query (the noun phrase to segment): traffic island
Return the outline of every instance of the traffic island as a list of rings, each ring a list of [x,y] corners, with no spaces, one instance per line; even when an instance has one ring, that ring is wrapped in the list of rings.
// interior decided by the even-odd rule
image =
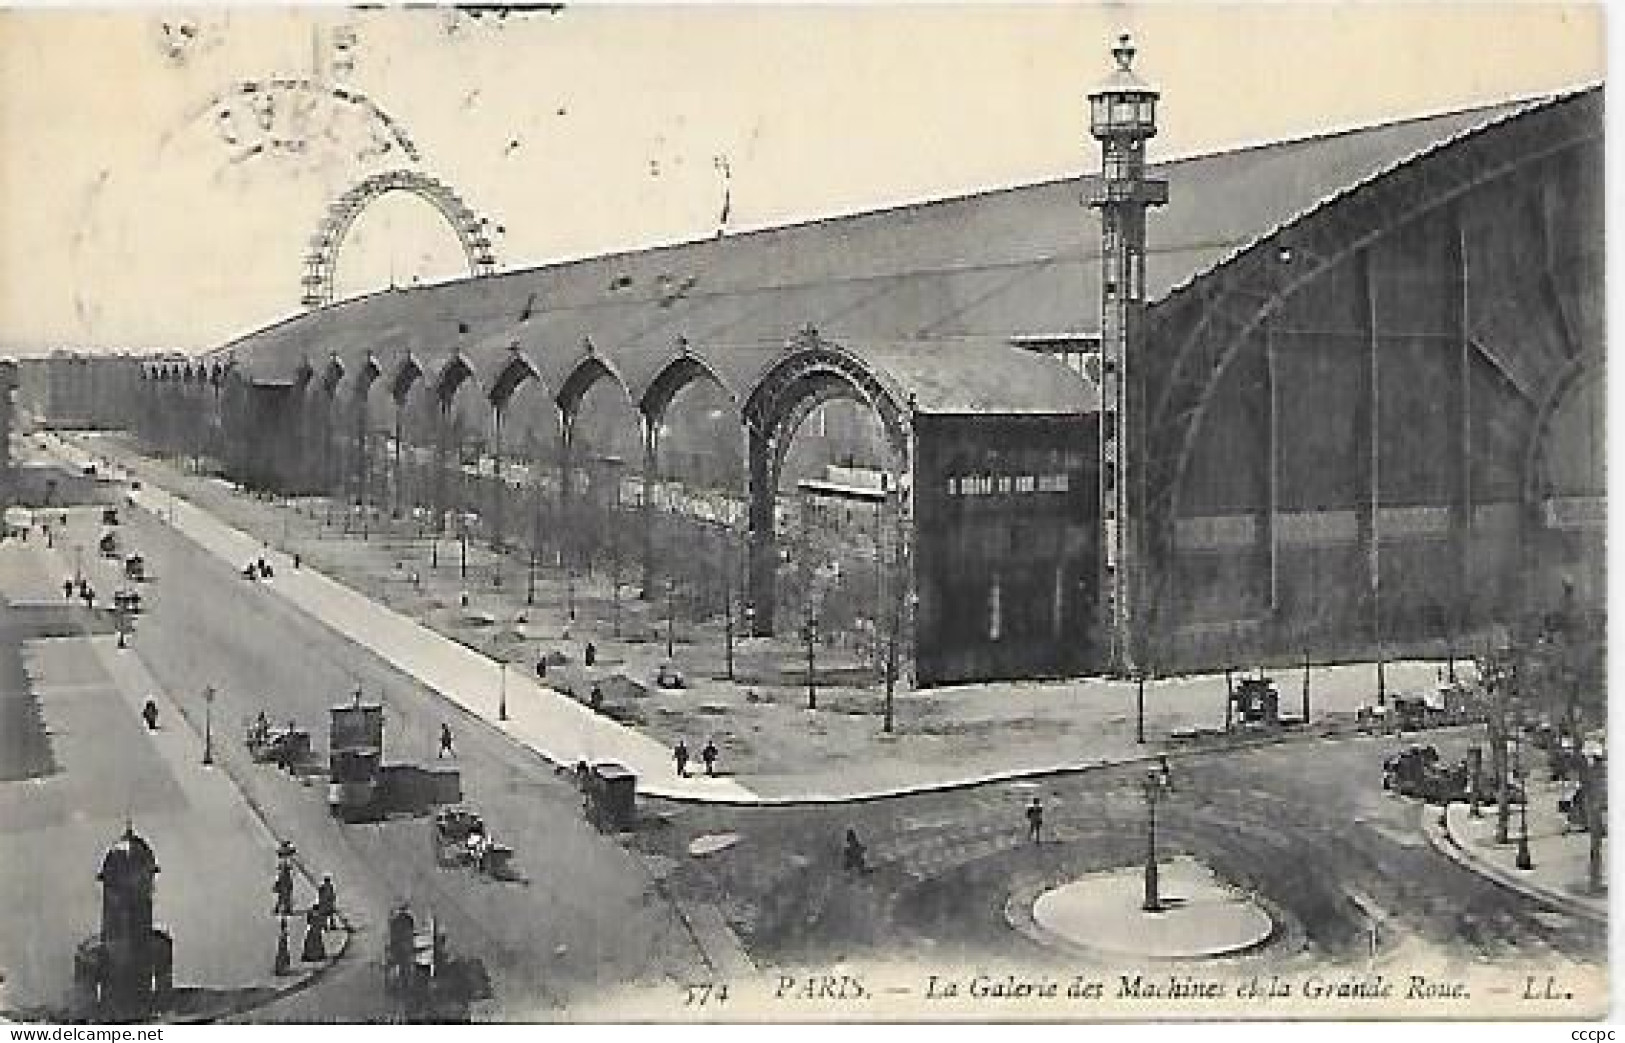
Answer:
[[[1160,863],[1160,908],[1152,912],[1143,908],[1145,871],[1143,866],[1118,868],[1089,874],[1037,893],[1013,896],[1006,914],[1013,926],[1049,947],[1083,950],[1112,957],[1184,962],[1237,957],[1261,949],[1277,935],[1277,922],[1260,903],[1222,881],[1208,866],[1193,857],[1177,856]]]

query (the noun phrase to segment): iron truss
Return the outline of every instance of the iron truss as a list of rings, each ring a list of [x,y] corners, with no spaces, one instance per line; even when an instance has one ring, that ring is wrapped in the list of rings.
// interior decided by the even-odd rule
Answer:
[[[1259,326],[1299,289],[1387,233],[1510,173],[1601,137],[1599,99],[1589,95],[1562,100],[1545,108],[1477,131],[1336,196],[1175,292],[1147,314],[1146,346],[1168,357],[1147,364],[1149,416],[1147,434],[1147,540],[1156,560],[1170,561],[1179,492],[1222,373]],[[1165,594],[1170,570],[1161,568],[1160,587]]]

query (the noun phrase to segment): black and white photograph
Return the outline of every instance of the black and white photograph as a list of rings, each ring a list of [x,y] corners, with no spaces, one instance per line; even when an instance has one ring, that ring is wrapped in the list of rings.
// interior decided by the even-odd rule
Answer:
[[[0,1020],[20,1026],[163,1026],[784,1023],[1594,1022],[1609,1017],[1605,11],[1599,3],[1177,2],[4,7],[0,19]]]

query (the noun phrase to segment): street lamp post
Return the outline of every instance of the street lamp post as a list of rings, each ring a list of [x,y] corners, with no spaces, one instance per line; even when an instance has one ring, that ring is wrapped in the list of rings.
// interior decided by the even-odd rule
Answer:
[[[817,699],[815,667],[815,651],[817,639],[817,624],[810,609],[804,629],[806,649],[806,680],[808,700],[807,709],[817,710]]]
[[[205,706],[205,748],[202,761],[205,766],[212,766],[214,762],[212,743],[212,706],[215,696],[215,689],[211,686],[204,688],[203,695]]]
[[[1157,771],[1148,771],[1142,785],[1146,803],[1147,816],[1146,849],[1144,872],[1144,891],[1142,911],[1154,913],[1162,912],[1164,908],[1160,898],[1156,832],[1156,807],[1162,788],[1162,779]]]
[[[1145,671],[1136,671],[1136,742],[1143,745],[1145,741]]]
[[[735,678],[733,600],[733,585],[731,563],[731,543],[727,528],[719,528],[722,563],[723,596],[725,631],[725,677],[732,682]]]
[[[506,677],[508,664],[506,660],[502,658],[499,662],[499,696],[498,717],[499,721],[508,721],[508,714],[506,696]]]
[[[666,581],[666,653],[668,660],[674,659],[674,578],[668,574]]]
[[[1304,650],[1303,668],[1302,699],[1302,715],[1304,726],[1308,727],[1311,711],[1310,705],[1311,691],[1311,661],[1309,649]]]
[[[1527,815],[1529,795],[1527,790],[1528,784],[1527,774],[1522,761],[1522,741],[1520,729],[1516,749],[1516,776],[1519,783],[1521,799],[1519,803],[1519,833],[1515,863],[1517,869],[1527,871],[1535,869],[1529,845],[1529,833]]]

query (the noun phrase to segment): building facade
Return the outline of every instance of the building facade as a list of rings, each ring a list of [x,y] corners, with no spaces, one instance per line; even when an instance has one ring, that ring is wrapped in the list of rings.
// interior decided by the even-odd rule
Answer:
[[[693,384],[717,390],[738,435],[754,628],[771,632],[779,552],[775,501],[786,444],[819,403],[850,398],[877,415],[895,476],[902,583],[893,584],[919,683],[1079,674],[1110,666],[1100,627],[1099,361],[1103,258],[1099,225],[1082,204],[1099,179],[1080,177],[344,301],[249,334],[195,361],[146,365],[135,423],[156,445],[209,447],[238,479],[272,489],[333,491],[367,505],[420,506],[437,518],[478,501],[482,523],[511,531],[561,523],[580,484],[583,403],[614,397],[632,452],[616,452],[634,485],[662,474],[661,433],[700,420],[683,406]],[[1146,220],[1141,341],[1143,667],[1156,671],[1219,667],[1277,656],[1331,658],[1462,648],[1565,595],[1603,606],[1603,124],[1600,88],[1152,165],[1169,199]],[[489,493],[474,493],[450,432],[478,426]],[[516,429],[535,444],[518,470]]]

